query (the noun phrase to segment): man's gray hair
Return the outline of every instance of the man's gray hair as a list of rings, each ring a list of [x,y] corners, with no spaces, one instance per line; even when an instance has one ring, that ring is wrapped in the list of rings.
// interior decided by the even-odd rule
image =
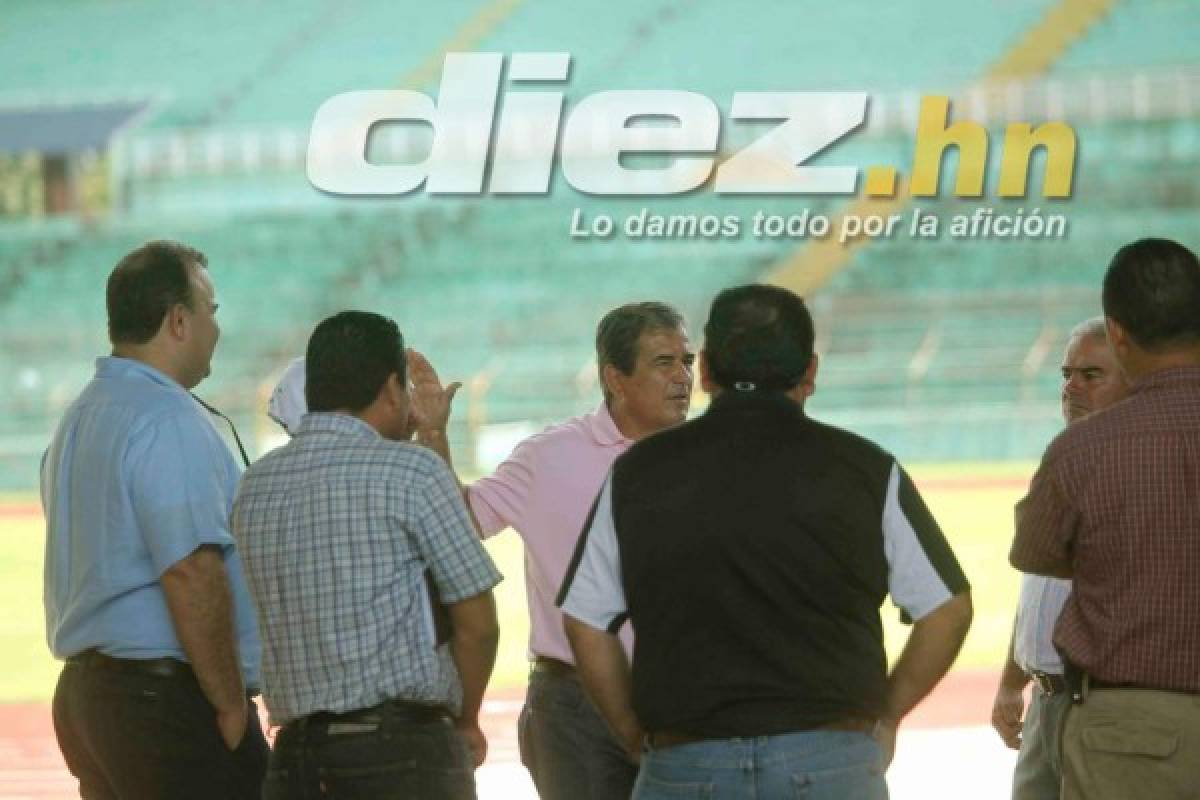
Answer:
[[[1106,331],[1105,320],[1103,316],[1096,316],[1080,323],[1073,328],[1069,334],[1068,341],[1083,337],[1106,338]]]

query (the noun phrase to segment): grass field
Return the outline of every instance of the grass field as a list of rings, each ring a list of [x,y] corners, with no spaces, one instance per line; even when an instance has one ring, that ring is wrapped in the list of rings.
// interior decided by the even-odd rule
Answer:
[[[1007,565],[1007,554],[1012,535],[1013,505],[1024,492],[1024,482],[1031,473],[1032,464],[914,466],[911,470],[935,516],[939,520],[973,586],[976,619],[955,669],[999,669],[1005,653],[1019,582],[1018,575]],[[37,503],[35,496],[0,498],[0,673],[0,702],[49,699],[59,669],[45,646],[41,594],[44,524],[39,516],[19,512]],[[525,654],[528,626],[523,578],[523,553],[520,537],[507,531],[491,539],[486,546],[506,578],[496,591],[502,630],[500,650],[493,686],[501,688],[522,686],[528,669]],[[883,609],[889,655],[896,656],[908,631],[889,602]]]

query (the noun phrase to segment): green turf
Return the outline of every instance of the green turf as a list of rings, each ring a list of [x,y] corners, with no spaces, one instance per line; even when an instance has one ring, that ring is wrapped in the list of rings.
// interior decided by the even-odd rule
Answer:
[[[1023,491],[1011,485],[988,488],[932,488],[923,494],[947,534],[973,586],[975,621],[956,668],[1000,668],[1005,654],[1019,580],[1006,561],[1012,534],[1012,507]],[[0,622],[0,702],[49,699],[58,669],[45,647],[41,598],[43,526],[38,518],[4,516],[0,507],[0,606],[5,612]],[[495,593],[503,633],[492,687],[513,688],[525,685],[528,624],[523,577],[523,555],[521,539],[510,531],[490,539],[486,546],[506,577]],[[917,481],[962,478],[1026,478],[1032,470],[1029,464],[1004,465],[933,465],[911,469]],[[883,610],[889,655],[895,657],[909,629],[898,622],[898,614],[888,601]],[[0,498],[2,506],[35,502],[35,498]]]
[[[972,586],[974,618],[970,632],[956,664],[956,668],[1001,668],[1006,653],[1019,586],[1019,574],[1009,566],[1007,556],[1013,533],[1013,507],[1023,494],[1023,488],[1008,488],[936,490],[924,491],[923,495],[949,540]],[[898,622],[898,614],[888,600],[884,607],[885,633],[889,657],[896,657],[910,628]],[[1016,471],[1007,476],[1024,478],[1029,471]],[[913,470],[918,484],[924,475],[920,470]]]
[[[59,667],[50,655],[45,642],[42,596],[42,575],[44,527],[40,519],[19,518],[13,519],[0,516],[0,609],[4,610],[0,622],[0,701],[47,699],[52,694]]]

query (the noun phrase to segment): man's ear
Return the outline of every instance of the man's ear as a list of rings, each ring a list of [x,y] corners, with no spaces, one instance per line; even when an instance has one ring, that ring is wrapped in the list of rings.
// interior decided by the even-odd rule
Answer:
[[[810,362],[799,385],[802,390],[802,396],[805,398],[811,397],[815,390],[815,382],[818,371],[819,363],[819,358],[815,351],[812,355]]]
[[[605,365],[601,371],[604,393],[612,398],[617,399],[623,398],[623,386],[622,379],[626,377],[615,365],[610,363]]]
[[[177,340],[183,340],[186,336],[191,322],[188,309],[184,303],[175,303],[167,309],[159,331],[165,330],[170,338]]]
[[[699,369],[701,388],[707,394],[711,395],[719,388],[711,374],[711,368],[707,356],[706,351],[701,350],[698,356]]]
[[[799,382],[787,391],[787,395],[794,401],[803,406],[804,402],[815,392],[815,381],[818,370],[818,357],[814,352],[809,364]]]
[[[1105,316],[1105,325],[1108,343],[1113,352],[1120,361],[1128,354],[1131,342],[1129,335],[1115,319]]]

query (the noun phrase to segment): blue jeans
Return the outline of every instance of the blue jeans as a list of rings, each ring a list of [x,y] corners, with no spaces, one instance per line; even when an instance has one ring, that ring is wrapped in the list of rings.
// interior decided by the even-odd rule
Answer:
[[[761,737],[709,740],[644,752],[634,795],[634,800],[680,800],[686,798],[721,800],[790,800],[797,797],[807,800],[887,800],[888,790],[883,776],[882,753],[875,739],[864,733],[818,730]]]
[[[541,800],[629,800],[637,774],[637,768],[628,758],[587,696],[576,678],[535,671],[531,673],[525,706],[518,721],[519,744],[522,762],[530,773]]]
[[[1071,695],[1065,692],[1048,697],[1035,687],[1032,693],[1032,698],[1023,723],[1021,745],[1014,771],[1012,800],[1056,800],[1060,797],[1062,777],[1061,760],[1061,736],[1065,715],[1071,704]]]
[[[448,719],[416,722],[405,719],[393,708],[386,704],[352,716],[319,714],[288,723],[281,729],[270,758],[262,798],[268,800],[475,800],[474,772],[465,741]]]

